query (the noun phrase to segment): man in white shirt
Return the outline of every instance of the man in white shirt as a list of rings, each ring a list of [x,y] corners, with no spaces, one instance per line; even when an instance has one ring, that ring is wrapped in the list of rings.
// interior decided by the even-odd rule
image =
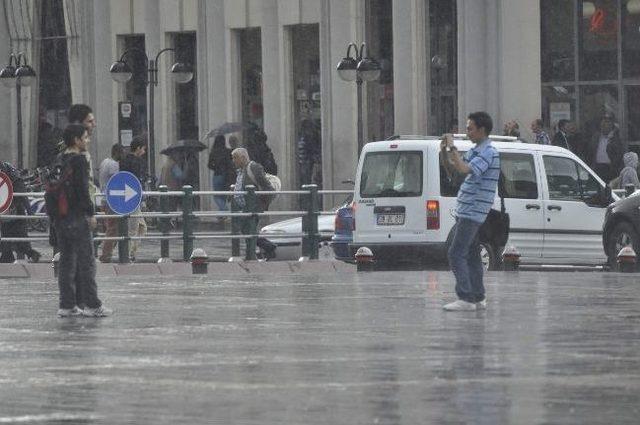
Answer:
[[[618,175],[623,165],[622,159],[624,154],[627,150],[620,139],[618,130],[615,124],[613,113],[606,112],[602,117],[600,123],[600,131],[593,136],[590,147],[591,153],[589,162],[593,170],[606,182],[608,182]]]

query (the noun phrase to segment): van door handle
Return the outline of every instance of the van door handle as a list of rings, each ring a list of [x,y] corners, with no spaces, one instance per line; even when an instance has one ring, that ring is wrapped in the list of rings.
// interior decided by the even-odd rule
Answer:
[[[540,205],[536,204],[526,204],[526,209],[528,210],[533,209],[538,210],[540,209]]]
[[[561,206],[557,205],[548,205],[547,208],[550,211],[554,210],[561,211]]]

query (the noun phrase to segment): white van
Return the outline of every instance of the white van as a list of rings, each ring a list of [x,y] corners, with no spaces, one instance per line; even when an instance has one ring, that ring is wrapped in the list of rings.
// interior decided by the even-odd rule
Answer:
[[[377,261],[383,264],[409,260],[422,262],[434,259],[438,261],[445,260],[453,225],[457,191],[462,180],[459,176],[449,176],[440,161],[440,137],[402,136],[394,140],[368,143],[364,146],[357,170],[354,194],[354,212],[355,226],[350,250],[352,254],[361,246],[367,246],[372,250]],[[508,137],[490,136],[493,145],[500,153],[506,211],[510,216],[510,232],[508,244],[517,247],[523,263],[568,264],[604,264],[607,258],[602,245],[602,228],[606,206],[615,198],[605,184],[583,161],[570,151],[559,147],[523,143]],[[491,269],[499,268],[501,249],[481,240],[483,247],[483,254]],[[474,145],[462,135],[455,135],[454,142],[461,154]],[[497,195],[493,208],[500,210],[500,199]]]

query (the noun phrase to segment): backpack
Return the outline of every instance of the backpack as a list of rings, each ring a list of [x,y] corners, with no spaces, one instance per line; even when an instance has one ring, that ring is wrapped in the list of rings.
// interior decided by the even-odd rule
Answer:
[[[45,187],[45,194],[44,196],[47,215],[52,219],[58,219],[66,217],[69,212],[69,193],[73,174],[73,170],[69,163],[69,159],[65,160],[59,160],[55,162],[46,178]]]
[[[261,191],[280,191],[282,186],[281,184],[281,180],[275,175],[265,172],[265,176],[271,187],[272,188],[268,188],[260,187],[259,183],[256,178],[251,168],[251,162],[247,167],[247,173],[249,178],[258,185],[257,189]],[[263,204],[263,208],[266,209],[271,202],[277,197],[277,193],[273,195],[265,196],[261,200]]]

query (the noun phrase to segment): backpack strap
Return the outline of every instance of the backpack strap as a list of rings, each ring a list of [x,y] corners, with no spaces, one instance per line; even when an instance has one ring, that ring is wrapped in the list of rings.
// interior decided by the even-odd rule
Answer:
[[[506,211],[504,197],[504,193],[505,189],[504,184],[504,175],[501,171],[500,173],[498,183],[498,193],[500,197],[501,203],[501,212],[503,215]]]

